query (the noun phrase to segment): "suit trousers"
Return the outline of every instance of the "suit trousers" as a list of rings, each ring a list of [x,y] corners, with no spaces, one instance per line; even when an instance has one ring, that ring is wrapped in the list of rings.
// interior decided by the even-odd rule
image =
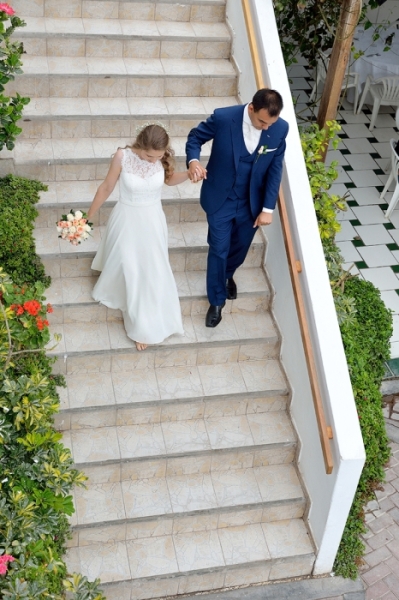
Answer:
[[[209,246],[207,266],[207,293],[210,304],[216,306],[222,305],[225,301],[227,296],[226,289],[226,279],[232,277],[237,269],[244,261],[256,231],[253,225],[255,220],[252,215],[248,198],[233,198],[229,197],[215,213],[207,215],[208,225],[208,242]]]

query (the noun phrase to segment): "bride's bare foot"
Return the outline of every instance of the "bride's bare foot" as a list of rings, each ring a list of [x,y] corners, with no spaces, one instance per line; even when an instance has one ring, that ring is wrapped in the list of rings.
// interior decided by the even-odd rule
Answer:
[[[148,346],[148,344],[141,343],[139,342],[135,342],[136,347],[138,351],[142,351],[146,349]]]

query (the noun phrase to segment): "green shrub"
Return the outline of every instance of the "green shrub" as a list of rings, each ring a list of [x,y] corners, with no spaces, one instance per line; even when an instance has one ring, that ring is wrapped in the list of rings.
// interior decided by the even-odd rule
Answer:
[[[16,136],[23,130],[16,125],[22,115],[23,107],[29,103],[30,99],[26,97],[22,97],[17,93],[15,97],[9,97],[4,95],[5,87],[8,82],[15,79],[15,75],[22,73],[21,66],[22,66],[21,57],[23,50],[23,46],[21,42],[15,41],[14,33],[17,28],[25,26],[25,22],[15,15],[15,11],[7,3],[1,3],[0,14],[0,151],[5,145],[10,151],[14,148]]]
[[[35,204],[39,201],[39,192],[44,191],[48,188],[40,182],[19,177],[9,175],[0,179],[0,263],[5,271],[9,274],[16,285],[31,284],[40,281],[47,287],[50,283],[50,278],[45,275],[44,267],[36,253],[33,236],[34,222],[38,214]]]
[[[84,600],[106,600],[98,587],[99,581],[90,582],[79,574],[68,574],[63,558],[70,533],[68,518],[74,511],[71,493],[72,485],[83,485],[86,477],[74,468],[70,452],[61,442],[62,435],[54,429],[54,416],[59,410],[57,387],[65,384],[63,376],[52,374],[53,360],[46,355],[45,346],[50,339],[47,316],[53,309],[45,301],[45,288],[50,282],[36,253],[33,235],[33,223],[37,213],[34,203],[39,199],[38,193],[45,188],[40,182],[9,176],[0,180],[0,263],[13,273],[13,280],[0,267],[0,547],[0,597],[9,600],[41,598]]]
[[[337,176],[334,161],[329,167],[320,161],[322,147],[326,139],[336,148],[338,140],[334,139],[339,125],[328,122],[329,132],[320,131],[315,123],[301,131],[301,139],[321,238],[343,342],[367,458],[362,473],[334,565],[335,572],[342,576],[355,578],[364,553],[364,545],[360,537],[365,531],[363,506],[373,497],[373,491],[379,487],[384,478],[384,467],[390,454],[381,405],[381,394],[379,390],[384,372],[384,361],[389,358],[390,350],[389,342],[392,332],[392,315],[381,300],[380,293],[371,283],[350,275],[342,266],[343,260],[334,240],[336,234],[340,229],[336,211],[346,209],[345,200],[329,193],[330,188]]]
[[[390,453],[382,411],[380,386],[384,372],[384,361],[390,357],[390,346],[389,341],[392,334],[392,316],[381,299],[379,291],[369,282],[353,277],[345,283],[345,294],[354,299],[356,311],[355,321],[341,325],[341,331],[366,453],[366,459],[355,497],[336,558],[334,567],[335,573],[347,577],[356,578],[364,551],[364,545],[359,536],[365,531],[363,506],[373,498],[373,493],[384,479],[384,466],[389,459]]]
[[[63,376],[52,374],[52,361],[43,350],[49,338],[46,314],[52,310],[45,302],[43,284],[20,288],[0,269],[0,480],[0,555],[8,555],[9,559],[4,577],[0,577],[0,597],[12,600],[23,598],[48,597],[61,600],[65,597],[65,588],[75,589],[74,579],[69,580],[63,557],[69,533],[67,517],[74,512],[71,493],[72,485],[83,484],[85,476],[74,468],[70,451],[61,444],[62,435],[54,429],[53,415],[60,409],[56,386],[64,385]],[[78,600],[103,599],[97,588],[98,582],[90,585],[84,577],[77,581],[83,591],[72,596]]]

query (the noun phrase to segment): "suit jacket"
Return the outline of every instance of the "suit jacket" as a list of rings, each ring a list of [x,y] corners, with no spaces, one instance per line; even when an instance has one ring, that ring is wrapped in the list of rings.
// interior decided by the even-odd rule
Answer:
[[[212,214],[218,210],[229,196],[233,188],[241,151],[244,104],[225,108],[216,109],[209,118],[190,131],[186,145],[187,165],[191,159],[200,159],[201,146],[208,141],[213,140],[212,150],[207,167],[207,179],[202,182],[200,201],[203,208],[208,214]],[[274,209],[277,199],[281,180],[284,155],[286,146],[285,139],[288,132],[288,123],[279,117],[275,124],[262,131],[258,148],[263,147],[264,153],[257,155],[252,168],[250,184],[250,202],[252,215],[256,218],[264,207]]]

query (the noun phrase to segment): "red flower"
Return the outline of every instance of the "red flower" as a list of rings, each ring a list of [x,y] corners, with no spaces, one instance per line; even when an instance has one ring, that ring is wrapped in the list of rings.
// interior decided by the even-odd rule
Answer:
[[[24,309],[21,305],[17,304],[12,304],[10,308],[15,311],[17,316],[19,316],[24,313]]]
[[[24,308],[30,315],[35,316],[37,315],[41,308],[41,304],[38,301],[34,300],[30,300],[25,302],[23,306]]]
[[[53,313],[53,308],[51,304],[49,302],[47,305],[47,313]]]
[[[45,326],[47,327],[49,326],[49,322],[46,320],[41,319],[40,317],[36,317],[36,323],[39,330],[42,331]]]
[[[15,10],[10,6],[6,3],[0,3],[0,11],[2,11],[11,16],[15,14]]]

